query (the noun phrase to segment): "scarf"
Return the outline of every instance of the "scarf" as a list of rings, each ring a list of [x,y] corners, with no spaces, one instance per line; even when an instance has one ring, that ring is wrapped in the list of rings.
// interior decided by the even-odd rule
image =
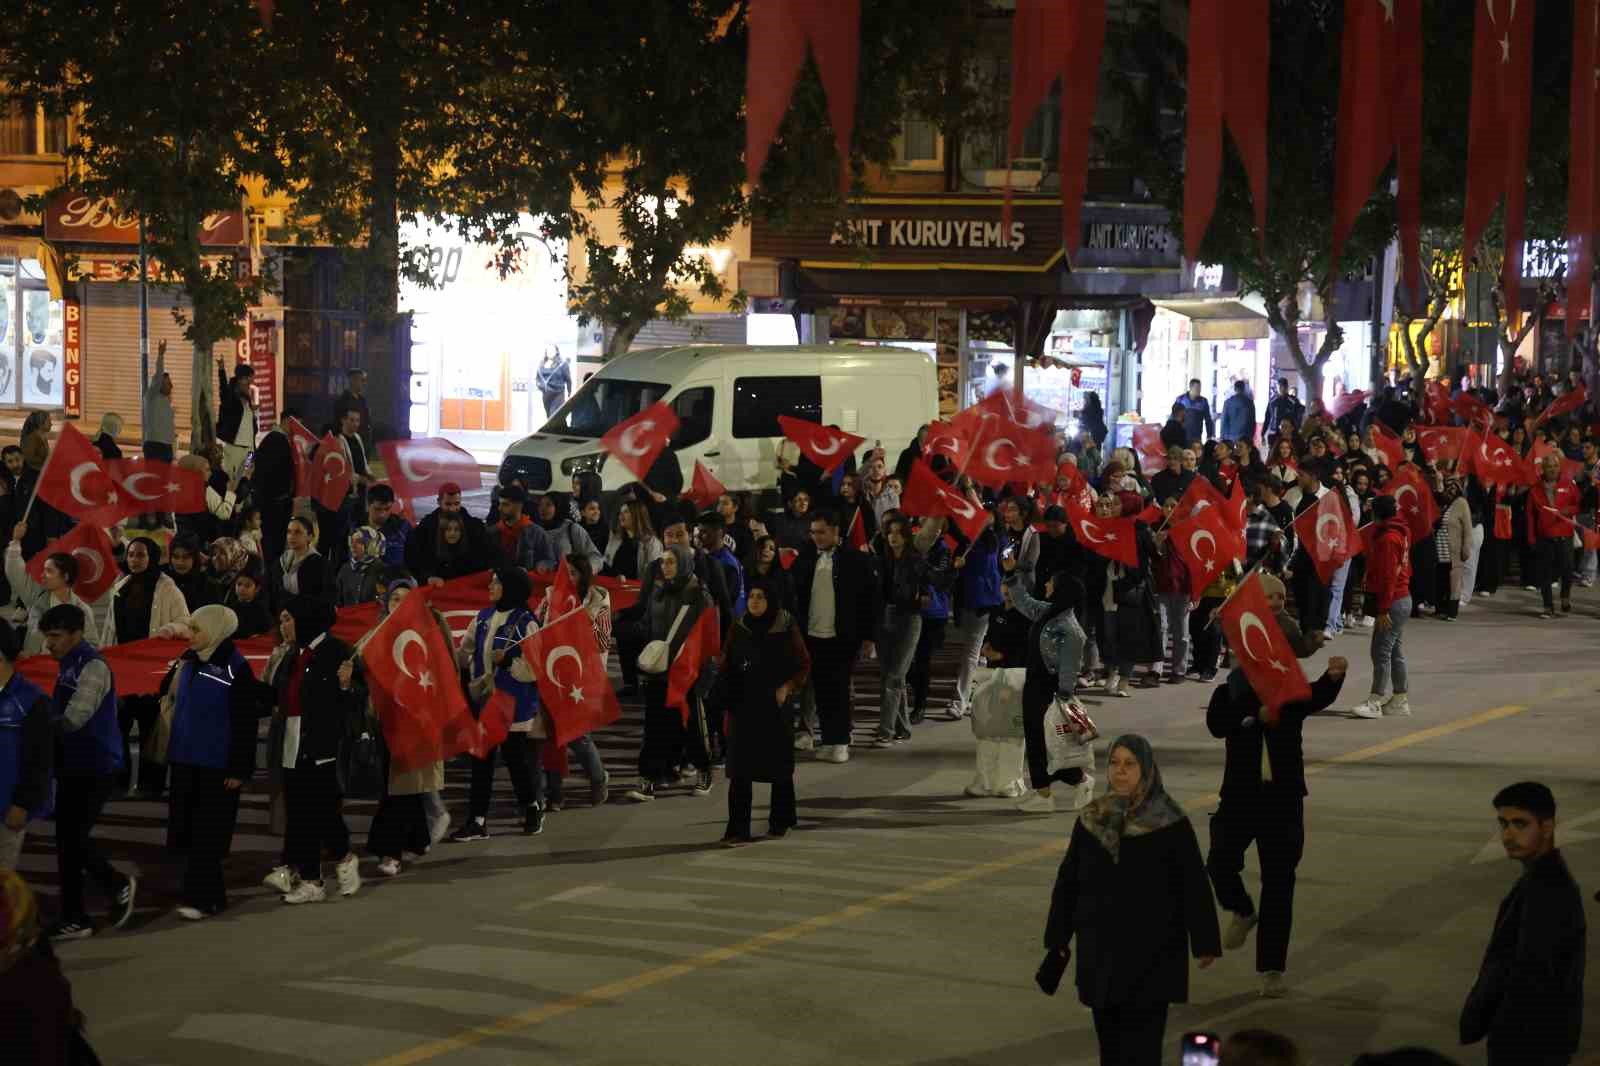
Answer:
[[[156,586],[163,574],[160,565],[162,554],[160,546],[149,537],[138,537],[132,542],[144,544],[150,560],[145,570],[130,574],[116,598],[115,619],[119,644],[150,637],[150,621]]]
[[[770,581],[762,579],[752,579],[745,591],[746,598],[750,592],[758,590],[764,592],[767,607],[764,613],[758,617],[746,610],[741,618],[742,624],[756,636],[765,636],[771,629],[780,611],[780,606]]]
[[[234,611],[222,605],[206,605],[192,612],[189,621],[189,625],[204,635],[206,644],[198,650],[191,648],[191,652],[202,662],[208,661],[220,645],[238,630],[238,618]]]
[[[677,572],[675,577],[666,583],[666,588],[675,593],[683,589],[689,579],[694,576],[694,555],[690,549],[682,545],[670,545],[665,548],[665,552],[672,555],[677,565]]]
[[[1080,823],[1107,851],[1115,862],[1119,860],[1121,843],[1125,837],[1145,835],[1168,827],[1185,819],[1186,815],[1164,789],[1151,745],[1141,735],[1125,734],[1116,739],[1108,750],[1108,754],[1120,747],[1133,754],[1141,766],[1141,780],[1139,788],[1131,800],[1110,791],[1095,800],[1079,814]]]
[[[536,520],[538,525],[550,533],[558,530],[567,522],[571,520],[572,505],[570,494],[552,491],[545,495],[555,504],[553,516],[548,521],[541,517]]]

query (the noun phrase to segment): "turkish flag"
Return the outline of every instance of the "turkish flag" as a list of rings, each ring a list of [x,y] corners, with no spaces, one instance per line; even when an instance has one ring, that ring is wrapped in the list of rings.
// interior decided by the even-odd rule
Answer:
[[[51,506],[81,521],[94,521],[110,524],[127,514],[136,513],[144,508],[137,506],[129,509],[125,493],[109,473],[98,449],[71,422],[63,423],[59,437],[50,451],[39,476],[36,495]]]
[[[1358,390],[1356,391],[1343,393],[1334,397],[1326,406],[1329,415],[1336,420],[1344,417],[1367,399],[1368,393]]]
[[[798,557],[798,550],[793,548],[785,547],[778,548],[778,560],[782,569],[789,570]]]
[[[120,575],[114,553],[114,547],[105,529],[98,522],[82,521],[62,536],[48,543],[28,561],[26,569],[29,577],[37,584],[42,584],[45,563],[50,555],[60,553],[71,555],[78,564],[78,575],[72,590],[87,603],[94,603],[111,587]]]
[[[1477,253],[1479,241],[1502,197],[1505,201],[1502,289],[1513,300],[1511,311],[1516,313],[1515,294],[1520,292],[1527,192],[1535,3],[1488,3],[1477,5],[1471,71],[1464,240],[1462,246],[1468,259]]]
[[[1590,289],[1594,275],[1594,238],[1600,226],[1600,80],[1593,73],[1600,68],[1600,0],[1574,0],[1572,71],[1569,118],[1568,225],[1567,250],[1569,262],[1566,278],[1566,331],[1569,338],[1576,335],[1579,321],[1591,318]]]
[[[1492,426],[1494,416],[1491,408],[1470,391],[1463,391],[1456,396],[1452,402],[1453,411],[1470,427],[1475,427],[1481,423],[1487,426]]]
[[[1554,454],[1560,457],[1561,462],[1559,475],[1560,479],[1576,481],[1584,471],[1583,461],[1568,459],[1562,451],[1540,437],[1535,439],[1528,456],[1528,464],[1532,470],[1537,471],[1538,465],[1546,455]]]
[[[422,590],[412,592],[370,635],[360,653],[370,687],[383,698],[375,702],[395,767],[405,772],[480,746],[483,729],[497,723],[499,716],[485,709],[486,724],[474,720],[458,679],[453,651],[430,610],[426,593]]]
[[[865,439],[862,437],[805,420],[786,416],[778,416],[777,421],[784,436],[795,443],[803,454],[822,471],[824,475],[830,474],[848,458]]]
[[[1133,448],[1139,459],[1142,472],[1147,475],[1151,475],[1166,467],[1166,447],[1161,443],[1160,427],[1151,422],[1134,426],[1132,433]]]
[[[679,708],[685,724],[689,721],[689,695],[705,663],[720,655],[720,620],[716,609],[704,609],[700,614],[674,659],[669,670],[666,706]]]
[[[549,715],[553,726],[555,744],[562,745],[607,726],[620,718],[621,710],[587,612],[575,610],[553,620],[524,639],[521,648],[534,670],[542,706]],[[716,611],[702,612],[715,621]],[[551,597],[555,597],[560,588],[560,577]]]
[[[1153,503],[1148,505],[1136,516],[1136,520],[1154,526],[1163,521],[1164,517],[1161,507]]]
[[[847,190],[852,172],[849,164],[856,101],[860,55],[860,0],[750,0],[747,17],[748,29],[746,179],[750,187],[758,186],[770,147],[779,132],[809,49],[825,94],[841,173],[841,188]]]
[[[706,468],[700,460],[696,458],[690,489],[688,496],[697,507],[703,510],[711,508],[728,489]]]
[[[1386,466],[1393,472],[1405,461],[1405,454],[1402,440],[1385,423],[1374,419],[1371,426],[1376,447],[1383,454]]]
[[[858,506],[853,512],[848,528],[847,539],[852,548],[859,550],[864,550],[870,545],[866,536],[860,507]]]
[[[950,419],[949,424],[972,441],[976,441],[983,435],[982,426],[992,418],[1016,424],[1028,429],[1049,429],[1055,426],[1060,414],[1053,409],[1024,397],[1020,403],[1010,389],[1001,389],[993,392],[978,403],[961,411]]]
[[[1251,685],[1267,712],[1267,720],[1275,722],[1283,704],[1309,699],[1312,690],[1276,618],[1269,608],[1259,575],[1252,571],[1218,612],[1229,647],[1234,651]]]
[[[1595,550],[1600,547],[1600,534],[1593,530],[1579,525],[1571,518],[1562,514],[1555,508],[1548,505],[1541,505],[1544,510],[1550,513],[1557,529],[1564,535],[1569,536],[1577,533],[1581,538],[1583,550]]]
[[[1200,261],[1200,247],[1217,204],[1222,169],[1224,125],[1231,133],[1249,181],[1258,235],[1265,235],[1268,200],[1267,140],[1270,56],[1270,0],[1191,0],[1188,37],[1187,124],[1184,199],[1185,257],[1192,262]]]
[[[545,617],[547,624],[576,610],[580,605],[576,587],[574,583],[567,563],[563,560],[554,569],[553,582],[547,596]]]
[[[111,478],[121,485],[129,508],[136,506],[145,511],[169,511],[179,514],[194,514],[206,511],[206,481],[199,473],[165,461],[145,458],[107,459],[105,465]]]
[[[1462,463],[1463,471],[1475,474],[1484,485],[1532,485],[1538,478],[1531,465],[1494,432],[1488,432],[1477,441],[1477,447],[1464,451]]]
[[[287,434],[290,440],[295,477],[295,496],[306,497],[315,495],[318,481],[312,458],[319,445],[319,438],[296,418],[291,416],[287,421]]]
[[[653,464],[668,445],[674,432],[678,429],[679,419],[670,407],[662,402],[657,402],[638,414],[616,425],[601,438],[600,448],[623,463],[640,481],[644,480]]]
[[[1170,518],[1172,524],[1185,522],[1200,510],[1215,508],[1221,510],[1226,509],[1229,514],[1235,513],[1237,509],[1228,507],[1228,501],[1204,475],[1196,475],[1191,481],[1175,508]]]
[[[1427,382],[1424,389],[1424,410],[1428,421],[1435,424],[1444,425],[1449,424],[1452,410],[1449,387],[1442,382],[1437,380]]]
[[[1545,421],[1562,417],[1576,410],[1587,401],[1586,388],[1581,385],[1559,397],[1535,417],[1532,428],[1536,428]]]
[[[1336,571],[1349,559],[1362,552],[1361,540],[1355,535],[1355,525],[1343,489],[1334,488],[1324,494],[1318,501],[1295,519],[1293,524],[1296,535],[1312,560],[1320,582],[1325,586],[1330,585]]]
[[[1468,429],[1457,427],[1431,426],[1419,428],[1417,432],[1417,440],[1422,453],[1430,463],[1437,464],[1445,461],[1458,462],[1469,434]]]
[[[930,459],[934,455],[942,455],[959,470],[965,470],[970,457],[971,447],[970,439],[966,432],[949,423],[940,421],[931,423],[924,440],[923,451]]]
[[[1068,253],[1077,251],[1082,241],[1080,218],[1086,189],[1091,130],[1095,110],[1106,24],[1106,0],[1080,0],[1064,6],[1059,0],[1018,0],[1013,18],[1012,77],[1007,159],[1021,157],[1026,130],[1057,80],[1060,84],[1059,132],[1063,241]],[[1004,232],[1010,232],[1012,189],[1008,181],[1005,192]]]
[[[964,495],[938,478],[925,461],[919,459],[914,462],[901,498],[901,510],[909,515],[927,517],[947,516],[959,527],[968,540],[975,540],[990,519],[989,513]]]
[[[1235,523],[1235,528],[1242,532],[1247,528],[1250,509],[1250,501],[1243,484],[1243,476],[1235,479],[1229,499],[1230,513]]]
[[[482,487],[480,465],[471,454],[447,439],[426,437],[380,442],[377,447],[385,466],[387,477],[398,498],[406,500],[435,497],[446,484],[453,484],[468,492]]]
[[[1012,482],[1032,483],[1053,481],[1056,471],[1056,449],[1054,436],[1047,431],[1029,429],[1007,419],[992,418],[984,420],[981,437],[975,442],[966,472],[975,481],[991,488],[999,489]]]
[[[1197,509],[1184,521],[1173,524],[1169,530],[1170,542],[1191,575],[1191,601],[1196,603],[1202,598],[1204,590],[1228,565],[1244,556],[1246,547],[1243,536],[1231,527],[1223,508],[1210,506]]]
[[[1379,494],[1394,497],[1400,516],[1407,524],[1415,541],[1430,536],[1439,516],[1439,511],[1432,491],[1424,479],[1419,468],[1408,463],[1401,466]]]
[[[1130,517],[1104,518],[1073,507],[1068,507],[1068,519],[1078,541],[1095,553],[1129,567],[1137,567],[1139,562],[1136,520]]]
[[[1335,177],[1332,264],[1337,271],[1344,244],[1392,157],[1397,161],[1398,193],[1397,211],[1406,290],[1414,307],[1421,298],[1421,255],[1420,251],[1422,132],[1422,0],[1365,1],[1345,4],[1336,151],[1333,158]]]
[[[349,460],[341,440],[329,432],[319,441],[319,449],[308,467],[311,473],[310,495],[327,510],[338,511],[349,493],[353,478]]]

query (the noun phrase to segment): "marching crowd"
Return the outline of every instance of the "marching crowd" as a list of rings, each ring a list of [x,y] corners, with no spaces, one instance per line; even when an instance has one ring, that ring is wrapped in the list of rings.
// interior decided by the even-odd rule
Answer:
[[[332,635],[336,608],[376,603],[383,617],[420,589],[486,571],[487,602],[460,634],[435,611],[473,708],[504,692],[516,708],[505,739],[472,762],[468,803],[454,818],[442,801],[443,762],[400,773],[378,752],[381,801],[365,845],[378,877],[399,875],[408,856],[488,837],[497,761],[506,763],[523,832],[536,835],[562,807],[569,756],[581,764],[596,806],[614,791],[591,736],[557,747],[522,641],[554,619],[538,574],[568,580],[603,652],[618,652],[623,696],[645,708],[637,779],[618,795],[636,803],[711,792],[719,766],[729,782],[725,845],[753,842],[753,785],[771,785],[767,836],[780,839],[797,824],[796,754],[843,764],[856,748],[851,674],[868,662],[879,675],[872,749],[907,746],[930,717],[975,718],[979,768],[968,795],[1013,798],[1019,813],[1079,812],[1050,910],[1040,985],[1053,992],[1077,943],[1079,997],[1093,1008],[1105,1063],[1157,1062],[1169,1004],[1187,998],[1189,953],[1203,966],[1255,936],[1262,995],[1284,994],[1296,868],[1304,845],[1303,722],[1338,702],[1348,660],[1335,655],[1304,697],[1271,707],[1224,644],[1218,613],[1247,577],[1261,587],[1283,637],[1301,659],[1348,631],[1370,632],[1373,686],[1350,712],[1369,719],[1412,715],[1404,633],[1421,619],[1450,622],[1477,596],[1493,596],[1510,576],[1542,594],[1544,617],[1571,610],[1571,586],[1593,583],[1600,461],[1583,393],[1530,380],[1502,397],[1390,387],[1334,411],[1298,405],[1281,381],[1261,434],[1231,397],[1218,438],[1197,381],[1153,443],[1107,451],[1103,418],[1060,447],[1054,479],[993,487],[967,477],[961,446],[936,422],[894,456],[875,449],[830,468],[780,449],[777,491],[689,499],[671,449],[621,499],[606,499],[592,473],[559,488],[501,484],[484,519],[465,512],[460,485],[441,486],[435,510],[413,526],[366,460],[371,444],[359,383],[340,400],[332,432],[355,474],[343,503],[297,499],[287,415],[260,437],[242,368],[225,386],[217,450],[180,459],[208,482],[203,511],[133,516],[111,528],[120,575],[99,598],[81,598],[79,556],[45,550],[74,520],[33,496],[48,455],[48,416],[5,453],[0,488],[15,519],[4,555],[16,622],[0,630],[0,869],[15,867],[29,820],[53,809],[61,898],[50,940],[92,936],[85,881],[104,892],[113,928],[133,914],[139,883],[107,862],[92,833],[105,802],[123,792],[168,804],[168,842],[186,864],[179,916],[202,921],[228,905],[223,866],[263,734],[281,858],[265,879],[291,905],[360,892],[360,855],[340,809],[355,753],[400,712],[363,674],[358,646]],[[1493,1062],[1562,1062],[1575,1050],[1582,975],[1582,913],[1565,867],[1553,845],[1554,798],[1527,782],[1494,798],[1503,821],[1527,814],[1523,900],[1538,897],[1548,921],[1524,922],[1522,942],[1497,936],[1462,1020],[1462,1040],[1488,1039]],[[1164,791],[1151,743],[1127,734],[1102,749],[1108,789],[1096,790],[1095,728],[1080,698],[1134,699],[1142,689],[1212,682],[1206,722],[1227,753],[1206,856],[1182,808]],[[101,649],[157,636],[188,642],[155,695],[120,695]],[[1206,504],[1230,511],[1241,551],[1202,567],[1172,533]],[[685,691],[668,671],[706,618],[718,637]],[[1505,1016],[1522,980],[1540,980],[1543,1025]],[[39,651],[59,662],[52,691],[28,682],[16,665]],[[952,698],[930,707],[931,677],[941,648],[956,665]],[[1348,542],[1330,556],[1319,507],[1345,514]],[[235,645],[269,632],[276,646],[259,671]],[[1262,868],[1259,909],[1239,876],[1253,842]],[[918,481],[930,473],[956,501],[929,509]],[[1132,539],[1109,551],[1096,532],[1124,521]],[[107,424],[96,444],[109,459],[117,428]]]

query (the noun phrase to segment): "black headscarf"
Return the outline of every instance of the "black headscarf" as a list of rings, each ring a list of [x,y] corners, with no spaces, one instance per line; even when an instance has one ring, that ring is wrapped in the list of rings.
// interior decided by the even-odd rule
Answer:
[[[495,574],[502,587],[502,595],[493,606],[498,611],[510,611],[526,607],[532,595],[532,583],[526,571],[517,566],[508,566],[495,569]]]
[[[336,618],[334,608],[322,599],[304,595],[296,595],[287,600],[283,609],[291,615],[295,624],[295,644],[301,648],[306,648],[319,637],[330,630]]]
[[[570,493],[552,491],[545,494],[554,505],[554,511],[552,517],[547,520],[542,517],[542,506],[538,507],[534,515],[535,522],[547,531],[553,531],[559,529],[563,524],[571,519],[572,504]]]
[[[150,637],[150,622],[156,586],[162,576],[161,562],[162,552],[160,545],[150,538],[141,536],[133,539],[129,544],[144,544],[150,561],[145,570],[139,573],[129,572],[128,578],[116,597],[114,618],[119,644]]]
[[[742,618],[743,623],[754,635],[763,636],[769,632],[781,608],[772,582],[767,577],[750,578],[746,592],[748,602],[748,593],[759,590],[763,592],[766,603],[766,610],[760,617],[756,616],[747,609]]]

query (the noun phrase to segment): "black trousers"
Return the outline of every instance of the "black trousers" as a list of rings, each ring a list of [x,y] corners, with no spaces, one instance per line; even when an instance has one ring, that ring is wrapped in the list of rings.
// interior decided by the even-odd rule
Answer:
[[[1325,629],[1331,600],[1330,588],[1321,581],[1308,557],[1301,562],[1292,577],[1292,590],[1298,610],[1298,619],[1303,633],[1321,632]]]
[[[1572,1060],[1572,1056],[1561,1052],[1549,1052],[1531,1051],[1513,1039],[1508,1047],[1501,1047],[1492,1042],[1487,1045],[1487,1066],[1567,1066]]]
[[[1052,776],[1048,771],[1048,755],[1044,733],[1044,718],[1055,697],[1057,690],[1056,678],[1041,667],[1030,666],[1026,674],[1022,696],[1025,757],[1031,787],[1037,790],[1051,786],[1053,781],[1060,780],[1074,786],[1083,780],[1083,770],[1076,768],[1057,772]]]
[[[1292,925],[1296,870],[1304,849],[1304,819],[1302,798],[1264,790],[1252,803],[1223,803],[1210,819],[1210,847],[1206,864],[1220,908],[1247,916],[1257,912],[1241,878],[1246,850],[1254,842],[1261,871],[1262,891],[1259,926],[1256,931],[1256,963],[1258,972],[1285,972]]]
[[[1222,636],[1221,626],[1209,624],[1215,619],[1215,612],[1224,600],[1220,597],[1205,597],[1192,607],[1189,614],[1191,661],[1191,668],[1202,675],[1216,673]]]
[[[92,838],[92,833],[113,787],[113,776],[84,776],[62,775],[57,779],[56,815],[57,857],[61,896],[61,916],[63,920],[87,923],[88,917],[84,900],[85,876],[93,878],[108,897],[114,898],[128,881],[100,853]]]
[[[931,679],[931,656],[944,646],[948,620],[923,617],[918,641],[907,677],[911,694],[914,719],[920,719],[925,712]]]
[[[367,843],[368,853],[381,859],[399,859],[406,850],[420,855],[429,848],[431,840],[421,794],[397,795],[385,794],[369,829]]]
[[[1562,603],[1570,602],[1572,583],[1571,543],[1568,537],[1541,537],[1535,545],[1535,572],[1546,612],[1555,610],[1551,588],[1552,584],[1560,582]]]
[[[303,880],[320,881],[322,861],[325,854],[338,861],[350,853],[350,835],[342,814],[342,793],[339,785],[335,760],[317,764],[302,757],[295,768],[284,772],[284,789],[286,809],[285,855],[288,863]]]
[[[1508,542],[1486,535],[1482,546],[1479,565],[1475,580],[1475,593],[1485,593],[1492,594],[1498,591],[1504,572]],[[1492,532],[1492,524],[1487,527]]]
[[[519,809],[524,811],[535,804],[543,806],[544,794],[544,774],[535,770],[539,769],[542,740],[532,738],[526,733],[514,732],[508,734],[500,746],[488,752],[485,758],[472,760],[469,796],[469,819],[486,819],[491,805],[496,756],[503,758],[513,787]]]
[[[823,745],[848,745],[851,740],[852,726],[849,696],[850,675],[857,651],[857,646],[846,647],[845,642],[837,638],[821,639],[807,636],[806,641],[812,662],[811,678]]]
[[[168,462],[172,462],[174,458],[174,445],[148,440],[144,440],[142,444],[142,451],[145,458]]]
[[[620,668],[624,686],[637,690],[639,683],[638,658],[645,644],[634,636],[619,632],[616,640],[618,651]]]
[[[1161,1003],[1150,1005],[1135,1005],[1093,1008],[1093,1017],[1100,1050],[1100,1066],[1163,1066],[1162,1050],[1169,1005]]]
[[[729,814],[726,835],[748,837],[751,833],[753,798],[753,781],[749,778],[729,777]],[[769,831],[787,830],[797,824],[796,795],[792,775],[771,783],[771,802],[768,821]]]
[[[135,787],[142,792],[158,794],[167,786],[167,765],[148,756],[156,730],[160,711],[160,699],[153,696],[129,696],[120,698],[118,705],[118,718],[123,747],[123,759],[122,768],[118,775],[118,784],[124,788]],[[135,779],[130,738],[134,724],[138,725],[140,744],[137,777]]]
[[[226,773],[220,770],[179,765],[172,768],[173,779],[172,802],[175,818],[180,816],[187,830],[186,844],[187,858],[183,887],[184,904],[204,910],[220,910],[227,902],[223,874],[223,862],[229,852],[237,821],[240,792],[224,788]]]

